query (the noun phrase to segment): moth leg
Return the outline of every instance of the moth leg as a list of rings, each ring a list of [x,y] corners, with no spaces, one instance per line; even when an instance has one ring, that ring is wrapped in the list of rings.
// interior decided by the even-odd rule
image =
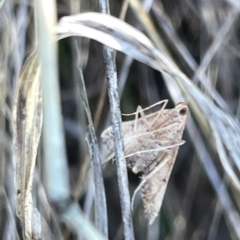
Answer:
[[[143,120],[143,121],[148,129],[150,128],[150,126],[147,120],[146,121],[146,116],[144,112],[144,109],[140,106],[138,106],[136,112],[136,114],[134,124],[134,132],[135,132],[137,131],[138,113],[140,113],[141,117]]]
[[[168,100],[166,99],[161,101],[160,101],[154,104],[153,104],[150,106],[143,109],[140,109],[142,110],[138,112],[138,111],[128,114],[123,114],[123,113],[120,115],[127,116],[131,116],[137,114],[135,113],[140,113],[140,112],[148,110],[158,105],[162,105],[160,104],[164,103],[165,107],[168,102]]]
[[[155,123],[157,121],[159,117],[162,113],[162,112],[165,108],[168,102],[167,98],[166,100],[163,100],[156,103],[148,107],[143,109],[141,106],[138,106],[137,111],[138,112],[140,113],[141,117],[143,120],[145,124],[149,131],[150,129],[151,131],[151,128]],[[153,107],[157,105],[158,105],[162,104],[163,102],[163,105],[160,110],[159,110],[157,115],[151,124],[149,124],[148,120],[147,122],[146,116],[144,112],[145,111],[152,108]]]
[[[165,108],[168,102],[167,98],[166,100],[163,100],[151,105],[151,106],[144,108],[144,109],[140,106],[138,106],[136,112],[129,114],[121,114],[124,116],[130,116],[135,115],[134,130],[134,132],[137,128],[137,124],[138,114],[139,112],[147,128],[150,129],[151,126],[156,122],[158,117],[162,114],[162,112]],[[156,117],[151,125],[147,122],[144,112],[145,111],[150,109],[154,107],[155,106],[162,104],[163,102],[163,105],[160,110]]]
[[[156,166],[154,170],[144,177],[143,178],[141,182],[135,190],[132,197],[131,206],[131,207],[133,211],[133,206],[135,197],[137,193],[146,182],[161,169],[171,158],[171,156],[167,157],[169,158],[164,158],[163,161],[160,162],[158,166]]]
[[[135,112],[131,114],[121,114],[125,116],[135,115],[134,126],[133,131],[136,132],[137,132],[138,115],[139,114],[141,115],[141,119],[142,118],[144,123],[149,130],[150,126],[146,119],[144,112],[147,109],[144,109],[140,106],[138,106]]]
[[[166,99],[164,100],[162,100],[154,104],[150,105],[150,106],[143,109],[141,109],[141,111],[145,111],[150,109],[158,105],[162,105],[161,104],[164,103],[163,105],[166,106],[168,102],[168,100]]]
[[[164,100],[161,102],[165,102],[164,103],[160,110],[159,110],[157,115],[151,124],[151,126],[153,126],[161,115],[166,106],[168,102],[168,100]]]
[[[151,130],[151,126],[153,126],[156,121],[161,114],[165,107],[168,101],[169,100],[163,100],[144,109],[140,106],[137,107],[135,119],[134,124],[134,132],[136,132],[137,128],[138,112],[141,116],[141,118],[143,121],[148,130]],[[149,122],[147,120],[146,116],[144,112],[145,111],[161,103],[164,102],[163,106],[160,110],[153,122],[150,125]]]
[[[108,159],[106,159],[100,164],[104,165],[110,161],[110,160],[115,161],[115,157],[114,159],[115,154],[113,152],[111,155],[106,158]]]

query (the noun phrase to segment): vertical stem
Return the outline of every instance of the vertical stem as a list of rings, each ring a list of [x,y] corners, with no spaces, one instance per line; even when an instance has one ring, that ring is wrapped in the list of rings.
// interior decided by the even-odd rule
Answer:
[[[43,131],[44,153],[44,175],[46,182],[46,189],[51,202],[55,205],[56,209],[60,216],[78,235],[90,240],[103,240],[105,239],[99,231],[93,227],[89,221],[82,213],[78,204],[73,202],[70,195],[70,188],[67,161],[65,147],[63,127],[60,103],[60,96],[58,80],[57,57],[57,46],[55,37],[56,15],[56,4],[55,0],[35,0],[36,2],[38,28],[39,32],[38,36],[39,40],[41,67],[41,79],[43,94]]]
[[[130,193],[129,195],[128,182],[127,169],[126,162],[124,157],[124,153],[123,136],[121,126],[122,122],[121,119],[121,115],[119,107],[120,103],[119,99],[117,81],[116,64],[115,62],[114,51],[110,48],[106,46],[103,46],[103,55],[105,63],[106,69],[106,74],[108,82],[108,92],[110,104],[112,119],[113,130],[114,140],[115,152],[117,167],[118,180],[120,195],[122,214],[124,229],[124,240],[134,240],[133,226],[131,214]],[[99,5],[101,13],[110,14],[109,8],[109,4],[107,0],[98,0]]]
[[[40,55],[41,63],[41,79],[43,94],[43,129],[44,151],[44,171],[47,191],[51,201],[56,202],[60,200],[64,201],[70,197],[70,192],[68,176],[68,168],[67,164],[62,120],[58,79],[57,56],[57,46],[55,38],[56,15],[57,17],[56,8],[56,2],[53,0],[36,0],[36,2],[38,22]]]
[[[96,226],[103,234],[106,238],[108,235],[108,223],[107,214],[106,199],[104,186],[103,182],[102,171],[99,148],[97,143],[97,139],[94,128],[87,96],[82,69],[80,65],[80,52],[77,46],[77,41],[76,43],[78,68],[79,72],[79,82],[77,86],[77,91],[80,92],[80,95],[85,108],[89,125],[88,128],[87,141],[92,162],[94,176],[95,194],[95,218]]]

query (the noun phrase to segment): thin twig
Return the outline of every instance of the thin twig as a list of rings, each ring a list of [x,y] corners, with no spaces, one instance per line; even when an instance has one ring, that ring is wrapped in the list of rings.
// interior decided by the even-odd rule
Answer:
[[[78,48],[79,46],[79,51],[81,51],[80,56],[83,54],[81,46],[82,46],[82,38],[76,37],[72,37],[71,40],[72,65],[73,73],[74,98],[76,106],[76,118],[78,126],[81,122],[82,127],[86,125],[86,119],[80,116],[84,116],[84,109],[81,103],[81,97],[78,90],[78,84],[79,79],[78,75],[78,70],[76,66],[77,58],[76,48],[75,46],[77,41]],[[76,134],[78,143],[78,153],[77,159],[81,159],[81,163],[78,175],[77,183],[73,194],[76,201],[79,201],[79,199],[82,193],[83,187],[82,189],[84,179],[85,179],[88,172],[87,170],[88,164],[89,163],[87,154],[85,154],[86,146],[83,135],[84,137],[86,134],[86,132],[85,128],[81,128],[81,132],[83,132],[81,135],[80,132]],[[69,3],[70,11],[72,15],[76,14],[81,12],[81,2],[78,0],[70,0]],[[74,131],[76,131],[75,128]]]
[[[93,164],[93,168],[95,188],[95,216],[96,226],[107,238],[108,234],[108,225],[107,214],[106,199],[104,186],[103,182],[102,171],[99,148],[97,143],[97,139],[94,128],[87,96],[85,84],[80,61],[79,57],[80,53],[76,43],[75,47],[77,51],[77,61],[79,73],[78,92],[80,92],[80,95],[85,108],[89,125],[88,128],[88,133],[86,138],[88,145],[91,158]]]
[[[124,234],[125,240],[130,240],[134,239],[133,226],[131,212],[130,195],[128,187],[128,182],[127,169],[126,162],[124,156],[124,147],[122,139],[123,133],[122,135],[121,123],[122,123],[121,119],[121,115],[119,107],[120,103],[119,99],[117,81],[116,65],[114,55],[114,50],[106,46],[103,46],[103,54],[105,63],[107,80],[108,80],[108,93],[109,97],[112,120],[114,140],[115,152],[116,159],[118,180],[119,188],[121,203],[122,214],[124,229]],[[108,0],[98,0],[99,5],[101,13],[110,14],[109,5]]]

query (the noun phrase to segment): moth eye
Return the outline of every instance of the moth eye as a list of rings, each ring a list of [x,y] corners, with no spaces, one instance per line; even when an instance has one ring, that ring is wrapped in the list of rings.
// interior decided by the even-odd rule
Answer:
[[[187,113],[187,109],[186,108],[182,108],[179,112],[181,115],[185,115]]]

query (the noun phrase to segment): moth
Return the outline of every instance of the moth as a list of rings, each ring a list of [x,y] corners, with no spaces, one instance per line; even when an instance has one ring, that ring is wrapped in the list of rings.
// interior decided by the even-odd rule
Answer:
[[[122,114],[128,116],[135,115],[135,119],[130,121],[123,122],[122,125],[123,137],[127,166],[135,173],[142,172],[142,179],[139,185],[135,191],[132,198],[132,205],[136,194],[141,189],[141,193],[145,215],[149,223],[152,224],[157,216],[160,210],[168,181],[178,152],[179,146],[185,143],[182,139],[182,135],[186,124],[186,121],[189,110],[186,104],[182,102],[178,103],[173,109],[165,109],[168,100],[163,100],[147,108],[143,109],[139,106],[136,112],[131,114]],[[114,152],[113,133],[112,126],[104,130],[101,136],[103,147],[104,156],[109,159],[114,158]],[[159,111],[149,114],[145,114],[145,111],[150,109],[155,106],[163,104]]]

